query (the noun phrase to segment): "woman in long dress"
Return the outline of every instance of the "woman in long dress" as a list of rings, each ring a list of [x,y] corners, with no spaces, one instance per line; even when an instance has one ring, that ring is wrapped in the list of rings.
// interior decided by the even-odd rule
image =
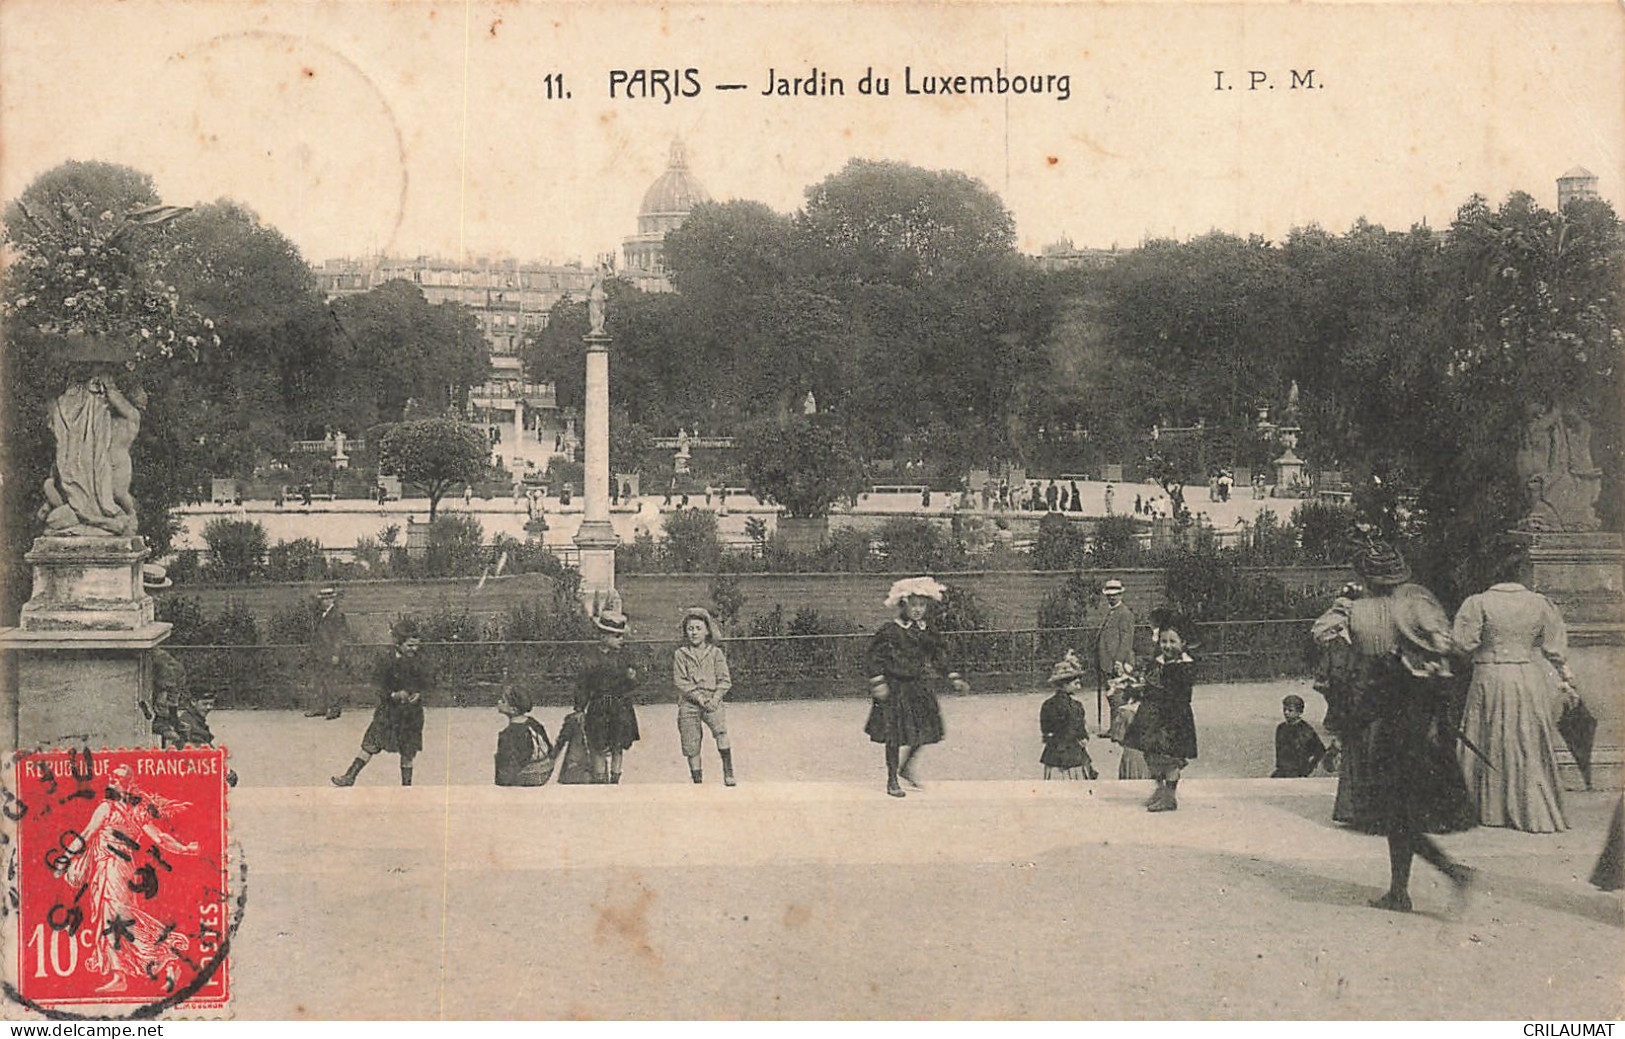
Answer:
[[[1356,713],[1372,718],[1370,738],[1375,827],[1387,837],[1390,866],[1390,889],[1371,906],[1399,912],[1410,912],[1409,881],[1413,857],[1419,855],[1449,877],[1461,898],[1476,876],[1472,869],[1451,859],[1426,833],[1469,828],[1473,822],[1472,808],[1454,752],[1454,731],[1449,722],[1451,693],[1449,658],[1452,647],[1449,618],[1430,591],[1410,581],[1410,568],[1394,547],[1373,539],[1364,548],[1354,564],[1369,594],[1349,604],[1348,635],[1360,669],[1355,685]]]
[[[1466,598],[1454,619],[1453,636],[1460,652],[1471,655],[1473,669],[1461,728],[1478,752],[1461,745],[1457,754],[1481,824],[1543,833],[1567,830],[1556,758],[1558,738],[1554,720],[1564,698],[1574,696],[1572,675],[1566,663],[1566,632],[1559,612],[1546,597],[1510,580]]]

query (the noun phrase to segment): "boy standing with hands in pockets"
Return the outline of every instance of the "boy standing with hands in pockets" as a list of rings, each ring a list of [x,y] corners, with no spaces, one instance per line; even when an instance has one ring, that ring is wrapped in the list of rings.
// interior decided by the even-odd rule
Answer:
[[[731,676],[715,622],[707,610],[696,606],[685,610],[681,625],[682,644],[674,651],[673,679],[678,695],[678,725],[682,751],[687,759],[693,783],[703,782],[701,755],[704,727],[711,731],[723,764],[724,784],[729,787],[736,786],[723,701],[732,686]]]

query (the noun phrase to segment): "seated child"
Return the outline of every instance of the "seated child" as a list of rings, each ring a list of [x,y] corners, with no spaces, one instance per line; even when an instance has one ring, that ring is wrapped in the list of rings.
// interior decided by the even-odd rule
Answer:
[[[1052,779],[1057,769],[1064,779],[1078,779],[1081,770],[1083,777],[1092,780],[1099,778],[1084,744],[1088,737],[1086,709],[1073,697],[1082,687],[1083,668],[1074,654],[1070,653],[1055,665],[1049,680],[1056,692],[1041,705],[1040,728],[1045,744],[1040,760],[1044,767],[1044,779]]]
[[[1326,752],[1326,747],[1312,725],[1303,719],[1305,704],[1302,698],[1296,695],[1287,695],[1282,702],[1284,721],[1278,725],[1275,734],[1276,763],[1271,778],[1298,778],[1310,776]]]
[[[555,761],[554,749],[543,726],[528,715],[533,706],[530,696],[523,691],[509,688],[505,691],[496,709],[510,720],[498,737],[495,759],[495,784],[501,786],[544,786],[551,777]]]

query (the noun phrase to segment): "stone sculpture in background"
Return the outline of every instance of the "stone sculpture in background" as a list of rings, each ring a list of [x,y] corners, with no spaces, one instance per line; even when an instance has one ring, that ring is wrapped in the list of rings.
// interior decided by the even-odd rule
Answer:
[[[136,505],[130,494],[131,473],[130,448],[139,429],[145,397],[138,389],[127,397],[113,381],[107,368],[98,367],[93,374],[69,385],[50,406],[50,418],[55,447],[53,471],[43,488],[46,501],[39,512],[48,536],[128,536],[137,533]]]
[[[1592,432],[1590,422],[1571,408],[1561,404],[1534,410],[1516,459],[1517,470],[1530,495],[1530,509],[1518,527],[1531,532],[1594,532],[1601,525],[1594,507],[1600,494],[1601,474],[1592,461],[1590,445]]]

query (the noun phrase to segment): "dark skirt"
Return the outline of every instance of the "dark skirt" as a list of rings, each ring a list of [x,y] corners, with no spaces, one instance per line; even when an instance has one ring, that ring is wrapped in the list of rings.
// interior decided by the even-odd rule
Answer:
[[[633,703],[629,696],[617,694],[603,694],[593,698],[586,706],[584,730],[589,747],[597,753],[628,749],[641,737]]]
[[[1442,698],[1435,695],[1436,681],[1411,676],[1396,664],[1385,676],[1384,704],[1371,734],[1372,793],[1375,813],[1374,830],[1380,833],[1449,833],[1476,826],[1476,814],[1455,751],[1456,737]]]
[[[363,749],[396,753],[406,757],[414,756],[421,751],[423,744],[424,709],[420,704],[404,704],[391,701],[378,706],[362,740]]]
[[[894,744],[902,746],[919,746],[941,742],[945,731],[937,698],[925,680],[893,679],[888,682],[889,695],[885,701],[874,701],[864,729],[873,742]]]
[[[1604,846],[1590,879],[1593,885],[1604,891],[1619,891],[1622,886],[1622,859],[1625,855],[1625,801],[1621,801],[1616,807]]]
[[[1373,764],[1372,729],[1367,726],[1341,738],[1342,753],[1333,811],[1333,820],[1369,833],[1375,833],[1380,831]]]
[[[1048,767],[1069,769],[1082,767],[1086,769],[1092,769],[1092,761],[1084,745],[1076,739],[1057,739],[1046,743],[1039,762]]]

